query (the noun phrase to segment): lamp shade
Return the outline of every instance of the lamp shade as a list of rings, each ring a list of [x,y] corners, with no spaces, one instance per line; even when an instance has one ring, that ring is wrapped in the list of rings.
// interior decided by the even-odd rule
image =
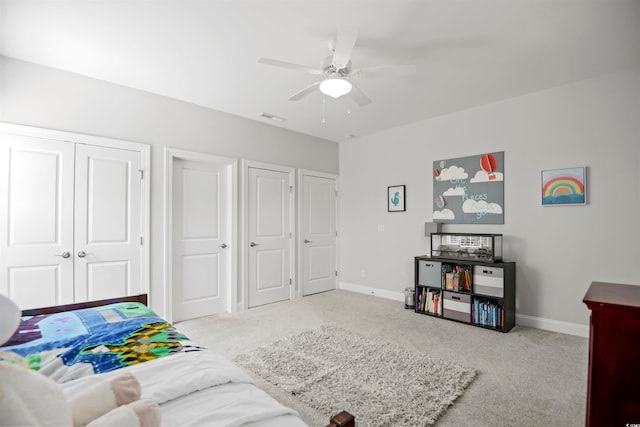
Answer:
[[[334,98],[338,98],[349,93],[352,88],[352,84],[347,80],[343,78],[335,77],[331,77],[322,81],[319,88],[322,93],[326,95],[330,96]]]

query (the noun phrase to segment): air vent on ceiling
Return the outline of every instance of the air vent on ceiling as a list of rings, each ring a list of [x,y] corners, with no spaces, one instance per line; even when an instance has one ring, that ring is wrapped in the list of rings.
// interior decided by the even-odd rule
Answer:
[[[263,112],[259,114],[259,117],[265,118],[271,120],[279,122],[284,122],[286,119],[282,117],[276,116],[272,114],[264,112]]]

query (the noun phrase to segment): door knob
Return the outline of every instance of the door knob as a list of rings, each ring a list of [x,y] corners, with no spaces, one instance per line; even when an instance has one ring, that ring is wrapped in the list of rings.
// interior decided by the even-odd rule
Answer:
[[[311,243],[313,242],[307,239],[306,240],[305,238],[304,243]]]
[[[218,246],[223,249],[227,248],[227,247],[226,243],[224,243]]]
[[[256,242],[252,242],[251,241],[250,246],[253,247],[260,245],[255,243]]]
[[[87,256],[88,254],[83,251],[79,251],[77,254],[78,257],[83,258]]]
[[[67,258],[68,258],[71,256],[70,252],[64,251],[66,252],[64,252],[60,254],[56,254],[55,256],[59,256],[66,259]]]

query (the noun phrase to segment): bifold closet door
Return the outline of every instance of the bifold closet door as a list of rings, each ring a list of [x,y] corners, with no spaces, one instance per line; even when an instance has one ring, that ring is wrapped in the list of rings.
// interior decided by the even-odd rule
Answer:
[[[141,292],[141,183],[139,173],[141,158],[140,152],[17,135],[0,133],[0,292],[12,298],[23,309],[135,294]]]
[[[136,151],[81,144],[76,144],[75,188],[74,261],[74,289],[75,301],[81,301],[110,298],[126,295],[133,295],[141,292],[141,200],[140,153]]]
[[[73,272],[74,260],[73,248],[74,190],[74,144],[31,137],[6,134],[0,134],[0,254],[0,292],[14,300],[21,309],[70,303],[74,302]]]

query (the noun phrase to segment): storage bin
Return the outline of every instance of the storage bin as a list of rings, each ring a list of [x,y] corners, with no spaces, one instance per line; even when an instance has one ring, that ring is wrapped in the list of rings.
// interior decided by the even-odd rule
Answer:
[[[480,266],[473,266],[473,276],[472,280],[474,293],[501,298],[504,296],[504,270],[498,267]]]
[[[418,284],[424,286],[437,287],[441,287],[442,281],[441,262],[437,261],[429,260],[422,260],[418,260]]]
[[[468,294],[463,294],[445,291],[444,290],[443,305],[443,317],[445,318],[467,322],[471,322],[471,296]]]

